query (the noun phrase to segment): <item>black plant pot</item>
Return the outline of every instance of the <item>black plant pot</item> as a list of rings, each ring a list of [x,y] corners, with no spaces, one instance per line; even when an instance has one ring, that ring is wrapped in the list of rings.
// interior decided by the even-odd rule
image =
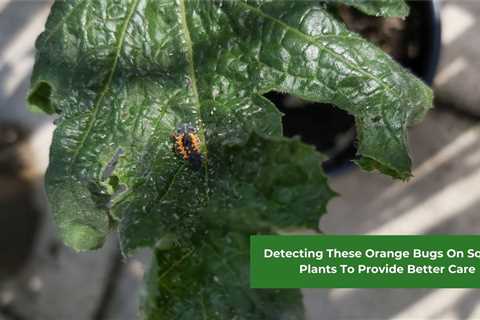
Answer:
[[[355,127],[354,118],[346,112],[332,106],[302,101],[294,97],[276,92],[269,92],[265,96],[273,102],[284,115],[283,120],[284,135],[291,137],[298,136],[306,143],[314,145],[318,150],[330,157],[323,165],[328,174],[338,174],[353,166],[351,160],[356,157],[355,136]],[[415,51],[399,57],[393,56],[398,62],[411,71],[426,83],[431,85],[437,68],[441,48],[440,41],[441,35],[440,12],[440,3],[436,0],[429,1],[409,1],[410,9],[410,16],[405,20],[401,43],[405,51]],[[354,15],[361,16],[356,10]],[[364,19],[382,19],[370,17]],[[292,104],[297,106],[292,108]]]

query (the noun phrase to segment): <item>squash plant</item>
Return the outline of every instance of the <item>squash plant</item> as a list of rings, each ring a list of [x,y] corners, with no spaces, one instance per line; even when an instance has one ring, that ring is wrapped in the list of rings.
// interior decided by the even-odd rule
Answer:
[[[153,247],[154,257],[146,282],[140,317],[147,319],[300,319],[304,317],[300,290],[251,290],[248,281],[249,234],[277,233],[286,228],[303,227],[317,229],[318,219],[335,193],[329,187],[321,165],[324,157],[311,147],[295,139],[282,137],[281,114],[262,94],[274,90],[291,94],[309,100],[333,104],[355,116],[358,136],[358,165],[365,170],[378,170],[397,179],[409,179],[411,164],[407,149],[407,127],[420,120],[433,103],[431,90],[379,49],[349,30],[336,19],[336,5],[350,5],[370,15],[407,16],[409,7],[401,0],[346,0],[312,1],[252,0],[80,0],[55,2],[44,30],[36,42],[36,58],[28,100],[31,109],[57,115],[46,183],[48,198],[61,237],[67,245],[79,251],[98,249],[112,230],[118,230],[122,252],[127,255],[142,247]],[[193,166],[176,152],[172,136],[188,132],[177,129],[188,126],[198,138],[201,165]]]

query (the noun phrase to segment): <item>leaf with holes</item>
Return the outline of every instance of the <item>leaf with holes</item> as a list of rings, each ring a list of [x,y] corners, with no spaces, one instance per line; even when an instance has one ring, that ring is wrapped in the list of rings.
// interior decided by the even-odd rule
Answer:
[[[321,167],[322,155],[297,140],[281,138],[281,114],[261,95],[271,90],[286,92],[309,100],[334,104],[355,116],[358,133],[359,165],[368,170],[378,170],[404,180],[410,176],[410,161],[407,150],[407,127],[421,119],[431,104],[431,90],[380,50],[349,31],[329,14],[324,3],[303,1],[105,0],[57,1],[53,7],[45,30],[36,42],[37,54],[28,101],[32,109],[39,109],[57,116],[50,163],[46,178],[47,192],[61,236],[66,243],[78,251],[100,247],[111,228],[119,226],[122,248],[126,254],[142,246],[165,247],[165,238],[175,237],[175,245],[185,249],[199,244],[193,241],[210,230],[229,228],[239,233],[303,226],[314,228],[333,192],[329,188]],[[387,6],[369,6],[364,2],[364,9],[387,15]]]

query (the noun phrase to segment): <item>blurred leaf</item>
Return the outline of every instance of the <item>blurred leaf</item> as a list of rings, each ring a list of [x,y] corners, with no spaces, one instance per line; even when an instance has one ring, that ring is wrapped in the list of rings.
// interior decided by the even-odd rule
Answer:
[[[375,16],[396,17],[405,17],[409,15],[409,8],[404,0],[326,0],[332,2],[339,3],[355,7],[356,8],[366,14]]]
[[[148,290],[143,302],[141,313],[144,318],[150,320],[177,319],[175,320],[220,319],[254,320],[258,319],[299,320],[304,319],[304,314],[300,290],[284,289],[250,289],[248,285],[249,281],[249,238],[244,234],[232,232],[225,233],[208,233],[200,239],[194,247],[186,248],[180,247],[167,251],[156,251],[152,268],[147,276]]]

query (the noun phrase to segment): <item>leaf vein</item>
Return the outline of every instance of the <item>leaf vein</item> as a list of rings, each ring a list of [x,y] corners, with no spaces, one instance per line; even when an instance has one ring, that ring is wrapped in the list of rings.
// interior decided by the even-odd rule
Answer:
[[[329,48],[318,42],[316,38],[304,33],[301,31],[272,16],[265,13],[261,10],[244,2],[238,2],[248,9],[249,9],[261,16],[274,22],[280,25],[303,38],[308,42],[317,46],[319,49],[324,51],[335,57],[338,60],[342,61],[350,67],[355,70],[367,77],[380,84],[384,88],[386,92],[392,92],[393,88],[388,85],[384,82],[382,78],[376,77],[362,69],[356,66],[342,56],[329,49]],[[387,130],[391,135],[394,140],[401,144],[399,140],[392,130],[393,130],[389,124],[385,121]],[[326,36],[332,36],[331,34]]]
[[[196,103],[198,107],[199,117],[201,121],[200,125],[201,127],[201,134],[202,134],[205,146],[205,182],[208,187],[208,151],[206,139],[206,130],[204,124],[201,107],[200,99],[197,86],[197,81],[195,73],[195,69],[193,53],[193,46],[187,22],[187,18],[185,4],[185,0],[179,0],[181,24],[185,37],[187,50],[187,54],[188,70],[190,78],[191,86]],[[208,203],[208,191],[206,194]]]
[[[84,146],[86,141],[90,135],[96,121],[97,116],[100,108],[100,105],[105,97],[110,87],[115,72],[117,67],[118,61],[123,44],[126,36],[126,32],[130,21],[140,0],[134,0],[129,10],[126,18],[123,24],[118,41],[112,66],[104,86],[94,105],[92,114],[89,120],[87,128],[81,139],[79,144],[75,151],[74,151],[70,167],[73,167],[80,153]]]
[[[52,28],[50,32],[46,34],[45,41],[46,44],[51,38],[54,35],[60,30],[60,28],[64,23],[81,5],[82,4],[86,2],[86,0],[82,0],[78,2],[77,2],[66,15],[64,15],[60,21]]]
[[[170,272],[178,266],[186,259],[193,254],[195,250],[193,249],[191,249],[183,255],[180,259],[171,264],[171,266],[166,270],[162,273],[160,274],[157,281],[161,284],[161,280],[167,276]]]

